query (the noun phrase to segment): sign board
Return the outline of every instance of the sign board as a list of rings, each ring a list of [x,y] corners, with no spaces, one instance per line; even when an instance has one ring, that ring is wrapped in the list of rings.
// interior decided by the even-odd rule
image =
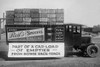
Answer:
[[[9,46],[8,57],[20,57],[18,58],[23,57],[34,57],[32,58],[37,57],[64,57],[64,51],[65,53],[64,48],[64,43],[9,43]]]
[[[45,32],[44,34],[44,28],[37,28],[37,29],[23,30],[18,31],[8,32],[8,40],[11,41],[44,41],[44,36]]]

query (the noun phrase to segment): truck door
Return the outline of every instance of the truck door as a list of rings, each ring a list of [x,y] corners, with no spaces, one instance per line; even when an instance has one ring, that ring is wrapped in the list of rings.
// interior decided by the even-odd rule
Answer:
[[[73,48],[77,48],[77,45],[78,47],[81,43],[81,26],[79,25],[65,25],[65,45],[67,53],[68,56],[68,52],[69,53],[73,52]]]
[[[65,42],[66,46],[72,46],[73,44],[72,40],[73,42],[73,30],[71,25],[66,25],[65,28],[66,28],[65,31]]]
[[[73,47],[76,48],[79,46],[80,46],[81,42],[81,26],[73,26]]]
[[[71,25],[65,25],[65,56],[70,56],[72,54],[73,50],[73,35],[72,30],[73,30]]]

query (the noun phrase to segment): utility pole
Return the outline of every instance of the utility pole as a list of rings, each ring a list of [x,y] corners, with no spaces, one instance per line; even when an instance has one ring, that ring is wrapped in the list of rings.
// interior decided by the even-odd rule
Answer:
[[[0,21],[0,41],[1,39],[1,19]]]
[[[3,13],[3,18],[0,18],[0,41],[1,39],[1,28],[3,24],[3,29],[5,24],[4,21],[6,20],[5,15],[5,13]]]

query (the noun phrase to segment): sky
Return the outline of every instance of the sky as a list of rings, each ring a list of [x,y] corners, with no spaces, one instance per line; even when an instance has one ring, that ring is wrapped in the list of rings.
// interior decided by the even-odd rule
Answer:
[[[91,27],[92,26],[100,24],[100,0],[0,0],[0,18],[4,17],[3,16],[3,12],[4,13],[8,10],[12,10],[22,8],[34,8],[32,9],[37,8],[44,8],[42,9],[46,8],[49,9],[47,8],[58,9],[56,8],[60,9],[64,9],[64,23],[77,23],[86,25]]]

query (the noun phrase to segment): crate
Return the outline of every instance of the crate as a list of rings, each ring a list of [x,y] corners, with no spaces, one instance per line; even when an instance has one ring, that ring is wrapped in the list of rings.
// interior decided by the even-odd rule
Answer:
[[[56,25],[63,25],[65,23],[63,21],[59,21],[59,23],[57,20]]]
[[[31,18],[31,21],[36,22],[40,21],[39,20],[39,18]]]
[[[17,21],[22,22],[23,20],[23,18],[14,18],[15,23],[16,21],[19,22]]]
[[[14,10],[15,14],[19,13],[17,14],[22,14],[23,13],[23,9],[16,9]]]
[[[64,14],[62,13],[58,14],[56,14],[56,17],[60,17],[64,18]]]
[[[9,19],[13,19],[14,17],[14,11],[6,11],[6,18]]]
[[[32,17],[30,18],[39,18],[40,16],[40,14],[38,13],[34,13],[33,15],[33,12],[30,16]]]
[[[13,11],[6,11],[6,15],[14,15],[15,12]]]
[[[48,13],[47,10],[48,9],[39,9],[39,13]]]
[[[30,9],[23,9],[23,13],[29,13],[30,15]]]
[[[7,11],[6,14],[6,18],[9,19],[13,19],[13,21],[9,20],[5,20],[8,22],[12,22],[10,23],[14,22],[13,23],[18,25],[19,23],[19,25],[24,24],[32,24],[30,23],[34,24],[32,23],[38,24],[36,23],[37,21],[39,25],[40,24],[44,23],[42,24],[48,24],[46,23],[51,22],[52,25],[54,21],[54,25],[56,22],[63,22],[64,20],[64,10],[62,9],[16,9],[12,11]]]
[[[6,25],[13,25],[14,23],[15,22],[10,22],[6,21]]]
[[[62,21],[64,21],[64,18],[62,17],[57,17],[56,20],[57,22]]]
[[[40,13],[40,18],[48,18],[48,14],[46,13]]]
[[[48,22],[48,18],[40,18],[40,22]]]
[[[48,18],[48,22],[56,22],[56,18]]]
[[[21,22],[14,22],[14,25],[25,25],[25,23]]]
[[[23,22],[31,22],[31,18],[23,18]]]
[[[10,19],[8,18],[7,17],[6,22],[14,22],[14,19]]]
[[[31,21],[31,25],[39,25],[39,21]]]
[[[55,13],[64,13],[64,10],[62,9],[57,9],[56,8]]]
[[[31,25],[31,22],[23,22],[24,25]]]
[[[45,22],[41,21],[40,23],[39,21],[39,25],[47,25],[49,23]]]
[[[23,14],[17,13],[16,15],[15,13],[15,18],[22,18],[23,16]]]
[[[32,14],[37,13],[39,13],[39,9],[30,9],[30,13]]]
[[[30,18],[30,13],[25,13],[21,15],[23,16],[21,17],[26,18]]]
[[[49,16],[47,17],[54,18],[56,17],[56,14],[46,14]]]
[[[56,25],[56,22],[51,21],[46,24],[50,25]]]
[[[47,9],[47,13],[54,14],[56,10],[57,9]]]

